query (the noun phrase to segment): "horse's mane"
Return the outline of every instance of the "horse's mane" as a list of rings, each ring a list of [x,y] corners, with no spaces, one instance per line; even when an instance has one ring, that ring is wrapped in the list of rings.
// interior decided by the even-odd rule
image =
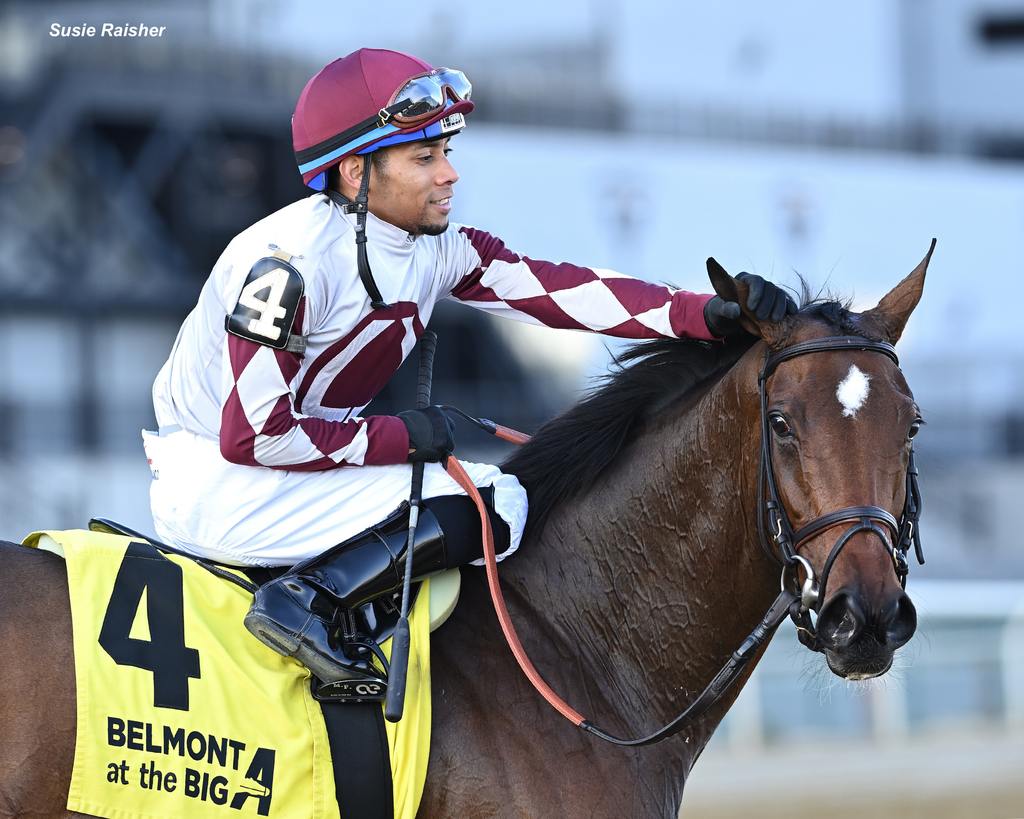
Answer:
[[[542,425],[531,439],[502,464],[502,471],[516,475],[530,497],[526,534],[538,531],[556,506],[586,492],[644,426],[644,422],[702,388],[709,388],[719,381],[757,339],[744,334],[725,343],[709,343],[691,340],[663,339],[642,342],[628,348],[614,359],[611,373],[598,379],[596,387],[572,408]],[[847,303],[812,294],[803,279],[800,315],[816,318],[841,334],[864,335]]]

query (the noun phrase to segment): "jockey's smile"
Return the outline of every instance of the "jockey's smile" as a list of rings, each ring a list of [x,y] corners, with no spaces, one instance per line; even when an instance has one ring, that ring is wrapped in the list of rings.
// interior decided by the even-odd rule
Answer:
[[[414,142],[391,146],[380,151],[381,159],[374,164],[369,185],[368,208],[373,215],[414,235],[437,235],[447,230],[454,184],[460,178],[448,157],[451,150],[450,137],[430,142]],[[361,157],[351,156],[340,162],[341,193],[349,199],[355,199],[362,176],[364,164]]]

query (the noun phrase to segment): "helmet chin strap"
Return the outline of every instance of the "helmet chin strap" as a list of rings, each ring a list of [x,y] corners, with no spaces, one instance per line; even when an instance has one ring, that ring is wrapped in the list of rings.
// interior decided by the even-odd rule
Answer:
[[[356,226],[357,264],[359,277],[371,300],[371,308],[376,309],[384,309],[390,306],[383,300],[373,277],[367,257],[366,244],[366,217],[368,210],[368,191],[371,163],[371,154],[365,154],[364,159],[363,173],[358,193],[353,202],[335,190],[328,188],[325,191],[329,198],[341,207],[345,213],[356,213]]]

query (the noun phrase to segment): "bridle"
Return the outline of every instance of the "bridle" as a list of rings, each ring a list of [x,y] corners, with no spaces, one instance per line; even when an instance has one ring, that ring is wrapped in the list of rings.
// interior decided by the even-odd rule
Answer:
[[[767,382],[780,364],[796,357],[814,353],[856,350],[883,354],[899,367],[899,361],[894,347],[889,343],[852,336],[833,336],[802,342],[767,354],[758,379],[760,406],[761,439],[758,490],[758,532],[760,544],[767,554],[782,566],[782,588],[790,581],[799,592],[800,606],[791,613],[800,641],[811,650],[822,651],[810,612],[818,613],[824,601],[829,575],[842,549],[860,532],[869,532],[875,535],[889,554],[901,587],[905,588],[909,570],[908,551],[913,544],[918,562],[924,564],[918,524],[921,511],[921,500],[912,443],[910,450],[906,479],[905,503],[899,521],[887,510],[877,506],[852,506],[822,515],[795,531],[779,496],[773,468]],[[841,523],[852,523],[830,549],[818,580],[809,561],[798,553],[800,546],[812,537]],[[803,581],[798,580],[801,567],[804,573]]]
[[[857,532],[874,532],[892,558],[897,577],[904,589],[909,568],[907,553],[912,543],[919,563],[924,563],[918,525],[921,503],[912,444],[908,463],[904,509],[898,522],[887,510],[874,506],[847,507],[821,516],[795,532],[779,497],[772,464],[768,404],[767,381],[781,363],[801,355],[825,352],[857,350],[884,354],[898,366],[898,359],[892,344],[849,336],[833,336],[800,343],[767,354],[758,380],[762,432],[757,510],[759,541],[769,556],[782,566],[781,591],[757,625],[732,654],[700,694],[673,720],[648,736],[625,740],[599,729],[551,689],[533,665],[516,635],[501,594],[493,539],[487,510],[472,480],[454,456],[448,457],[447,472],[475,502],[481,519],[485,565],[493,604],[504,635],[521,669],[543,698],[556,710],[579,727],[601,739],[620,746],[636,747],[656,743],[676,734],[697,720],[722,698],[788,615],[795,623],[800,641],[813,651],[823,651],[809,612],[818,612],[824,600],[828,576],[839,554]],[[805,540],[829,528],[846,522],[853,522],[830,550],[818,581],[809,561],[796,551]],[[499,438],[523,444],[529,437],[484,419],[477,419],[456,410],[459,414]],[[799,579],[799,568],[805,572],[803,583]]]

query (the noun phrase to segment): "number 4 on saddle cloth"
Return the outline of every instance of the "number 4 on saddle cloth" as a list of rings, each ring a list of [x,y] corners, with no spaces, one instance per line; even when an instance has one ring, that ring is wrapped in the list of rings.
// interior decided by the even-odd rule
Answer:
[[[35,532],[23,544],[54,552],[65,559],[72,612],[77,708],[75,755],[67,809],[102,817],[227,817],[243,816],[366,819],[412,819],[416,814],[425,781],[431,723],[429,631],[449,615],[458,593],[457,571],[425,579],[409,619],[412,635],[405,716],[398,724],[384,721],[382,704],[318,702],[311,693],[310,672],[298,662],[273,652],[241,625],[253,594],[223,574],[245,579],[238,568],[215,566],[216,573],[185,555],[164,552],[144,537],[111,534],[111,524],[94,520],[95,531]],[[390,640],[380,647],[390,655]]]

